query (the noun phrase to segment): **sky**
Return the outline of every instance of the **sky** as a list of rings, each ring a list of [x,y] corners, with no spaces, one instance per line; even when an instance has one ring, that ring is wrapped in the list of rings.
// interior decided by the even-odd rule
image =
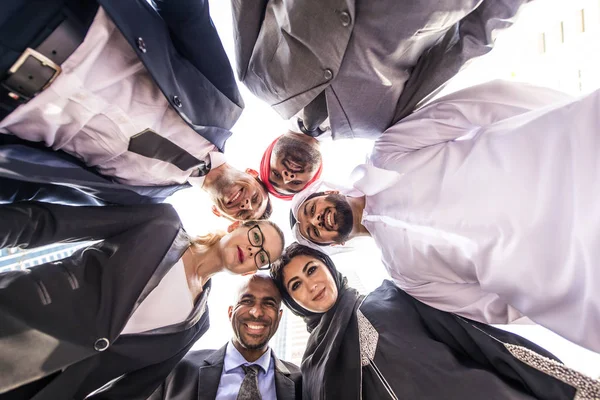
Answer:
[[[551,87],[575,94],[600,87],[598,56],[600,52],[600,0],[537,0],[522,10],[514,27],[498,36],[494,50],[470,65],[449,84],[446,92],[489,80],[499,78],[525,81]],[[249,167],[257,169],[264,150],[275,138],[286,130],[287,124],[267,105],[254,97],[240,83],[240,89],[246,105],[244,112],[232,130],[234,134],[227,142],[225,153],[229,163],[241,169]],[[220,348],[231,336],[231,329],[227,316],[227,308],[233,300],[231,287],[240,283],[240,278],[223,273],[214,277],[209,301],[211,329],[193,348]],[[539,326],[512,326],[508,328],[547,348],[569,365],[596,377],[600,376],[600,356],[572,344]],[[364,162],[372,146],[371,141],[354,139],[324,142],[321,146],[325,166],[323,176],[325,180],[345,184],[354,167]],[[202,234],[227,227],[227,221],[211,215],[209,198],[200,190],[191,188],[177,193],[170,201],[180,213],[186,230],[192,234]],[[380,260],[380,254],[371,239],[361,239],[355,251],[335,256],[334,260],[340,269],[354,269],[367,290],[375,290],[387,276]],[[233,36],[230,5],[228,0],[210,0],[211,15],[230,59],[234,66]],[[286,233],[286,244],[293,242],[289,226],[289,204],[273,198],[274,212],[272,218]],[[582,18],[585,19],[585,34],[578,35]],[[596,47],[581,51],[585,43],[595,43]],[[584,18],[579,12],[585,8]]]

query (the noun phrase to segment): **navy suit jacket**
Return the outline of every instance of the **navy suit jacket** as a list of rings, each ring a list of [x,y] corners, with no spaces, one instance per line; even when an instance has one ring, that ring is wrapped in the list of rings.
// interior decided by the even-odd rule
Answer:
[[[156,83],[175,110],[188,125],[222,151],[231,133],[229,130],[238,119],[244,106],[230,64],[209,14],[208,0],[157,0],[151,4],[145,0],[16,0],[0,6],[0,33],[9,30],[13,39],[0,43],[0,69],[11,65],[28,46],[36,46],[45,37],[43,33],[46,26],[54,24],[61,13],[78,14],[82,23],[82,30],[87,31],[99,4],[103,7],[135,51]],[[160,202],[177,190],[188,186],[136,187],[119,184],[88,169],[74,158],[58,152],[45,151],[34,144],[23,142],[15,149],[14,145],[18,140],[0,134],[0,203],[27,200],[49,201],[76,205],[127,204]],[[28,18],[27,9],[33,10]]]

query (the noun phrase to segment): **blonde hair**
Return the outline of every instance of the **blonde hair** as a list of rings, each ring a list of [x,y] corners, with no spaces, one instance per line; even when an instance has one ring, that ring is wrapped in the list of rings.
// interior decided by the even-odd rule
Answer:
[[[227,232],[221,231],[217,231],[215,232],[209,233],[205,235],[197,236],[192,240],[192,245],[196,246],[209,248],[219,243],[222,238],[227,235]]]

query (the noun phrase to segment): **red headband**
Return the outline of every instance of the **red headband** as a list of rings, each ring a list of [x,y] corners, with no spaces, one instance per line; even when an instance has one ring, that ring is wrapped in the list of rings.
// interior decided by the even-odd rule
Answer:
[[[268,147],[264,153],[260,165],[260,178],[267,188],[268,192],[277,198],[287,201],[289,201],[293,198],[294,194],[283,194],[277,191],[275,187],[270,183],[269,178],[271,170],[270,163],[271,159],[272,151],[281,136],[275,139]],[[305,188],[317,180],[321,176],[323,166],[321,162],[315,174],[311,180],[307,183],[303,189]]]

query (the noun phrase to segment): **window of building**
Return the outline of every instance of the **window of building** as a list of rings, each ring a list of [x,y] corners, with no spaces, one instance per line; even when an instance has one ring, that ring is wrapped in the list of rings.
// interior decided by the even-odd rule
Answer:
[[[546,34],[543,32],[539,34],[538,39],[538,50],[540,54],[545,54],[547,49],[546,48]]]
[[[577,18],[577,26],[578,32],[582,33],[585,32],[585,13],[584,9],[580,9],[582,10],[579,10]]]

